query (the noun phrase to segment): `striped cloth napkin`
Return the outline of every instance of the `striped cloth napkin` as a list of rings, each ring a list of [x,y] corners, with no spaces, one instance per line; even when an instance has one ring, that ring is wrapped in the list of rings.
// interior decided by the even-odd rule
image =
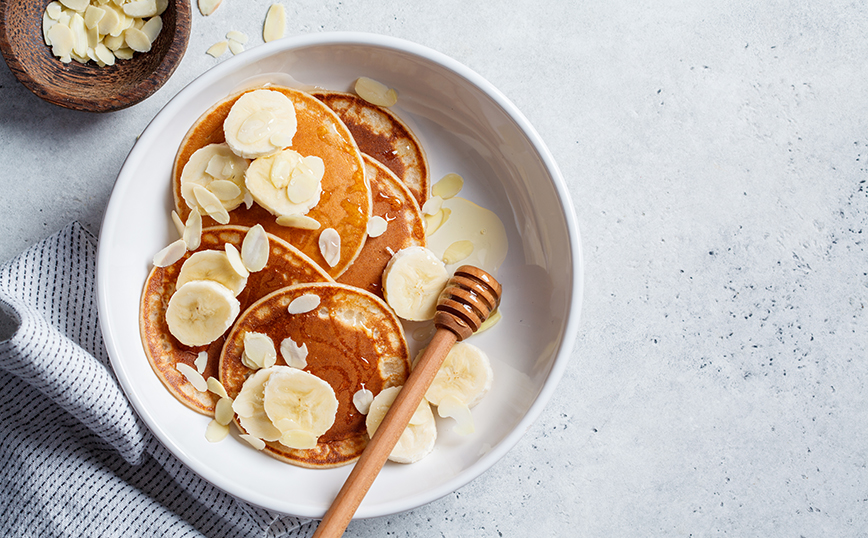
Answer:
[[[250,506],[213,486],[188,469],[152,436],[126,399],[111,369],[98,324],[96,278],[96,239],[76,222],[0,267],[0,307],[10,318],[0,336],[0,483],[0,536],[37,537],[240,537],[299,538],[312,536],[316,523]]]

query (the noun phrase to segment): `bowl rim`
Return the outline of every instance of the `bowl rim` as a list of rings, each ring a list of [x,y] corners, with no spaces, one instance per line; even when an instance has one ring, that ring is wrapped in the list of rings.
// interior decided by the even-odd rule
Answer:
[[[151,96],[167,82],[177,68],[184,56],[188,47],[192,24],[192,4],[186,0],[176,0],[172,2],[176,11],[175,30],[168,50],[154,70],[146,77],[133,86],[128,86],[129,91],[110,97],[92,98],[77,96],[73,98],[66,92],[59,92],[38,82],[14,52],[6,16],[10,0],[0,0],[0,53],[12,73],[20,83],[38,97],[47,102],[68,109],[89,112],[110,112],[124,109],[139,103]],[[42,0],[46,6],[52,0]]]
[[[417,508],[450,494],[479,477],[512,449],[533,424],[551,399],[566,369],[577,339],[584,291],[583,259],[580,232],[572,200],[562,175],[551,153],[536,130],[514,104],[499,90],[475,71],[447,55],[422,45],[401,38],[366,32],[335,31],[292,36],[252,48],[209,69],[189,83],[160,110],[143,132],[140,141],[146,138],[151,127],[165,122],[184,105],[182,101],[187,94],[195,93],[213,82],[229,75],[239,67],[277,53],[318,46],[361,46],[386,49],[395,52],[408,53],[434,63],[466,80],[488,96],[505,114],[516,122],[538,154],[551,178],[568,232],[569,246],[570,272],[568,309],[558,349],[545,382],[537,396],[525,414],[512,430],[494,447],[458,475],[440,486],[376,510],[368,509],[362,504],[354,517],[361,519],[390,515]],[[103,313],[107,308],[107,293],[99,268],[109,266],[108,256],[99,248],[97,256],[98,307],[101,313],[100,322],[113,368],[118,354],[111,326]],[[119,203],[113,203],[115,190],[122,182],[122,166],[103,218],[99,244],[105,244],[112,231],[103,224],[119,216]],[[195,463],[178,451],[169,450],[199,476],[208,481]],[[160,433],[160,429],[147,424],[152,433],[168,449],[171,445]],[[123,376],[118,376],[126,394],[132,391]],[[137,150],[135,145],[126,159],[130,160]]]

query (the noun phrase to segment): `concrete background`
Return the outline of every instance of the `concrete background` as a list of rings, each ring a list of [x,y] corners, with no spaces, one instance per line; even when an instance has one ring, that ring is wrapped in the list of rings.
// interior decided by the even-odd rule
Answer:
[[[463,2],[447,0],[419,5],[365,1],[287,1],[288,35],[336,30],[376,32],[412,40],[454,57],[492,82],[522,110],[552,150],[568,183],[583,235],[587,279],[582,324],[572,360],[556,395],[532,429],[506,457],[476,481],[440,500],[402,515],[352,522],[347,536],[868,536],[868,410],[866,406],[868,267],[863,231],[868,235],[868,46],[865,4],[839,1],[704,1]],[[215,14],[205,19],[195,9],[190,47],[174,77],[150,99],[127,110],[100,115],[69,111],[42,102],[17,82],[5,65],[0,71],[0,263],[76,218],[96,234],[115,178],[136,137],[172,95],[218,61],[203,52],[232,28],[246,32],[256,46],[269,0],[225,0]]]

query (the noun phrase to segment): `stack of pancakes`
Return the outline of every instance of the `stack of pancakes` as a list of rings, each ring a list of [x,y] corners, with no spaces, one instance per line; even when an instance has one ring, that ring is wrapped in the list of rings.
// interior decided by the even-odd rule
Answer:
[[[420,208],[427,198],[429,187],[428,163],[421,145],[408,126],[389,110],[368,103],[355,95],[335,92],[308,93],[288,88],[267,86],[288,96],[295,106],[298,128],[291,147],[303,155],[318,155],[325,165],[320,202],[306,215],[321,223],[319,231],[279,226],[273,215],[255,203],[249,208],[243,204],[230,212],[230,225],[222,226],[204,215],[201,245],[197,250],[223,250],[227,242],[239,248],[249,227],[260,223],[269,234],[270,261],[262,271],[251,273],[244,291],[238,296],[242,312],[228,332],[207,346],[187,347],[170,334],[164,315],[182,265],[192,252],[168,267],[154,267],[145,284],[140,307],[141,336],[150,365],[167,389],[183,404],[199,413],[214,416],[217,395],[198,391],[176,367],[182,363],[192,367],[198,355],[205,350],[209,358],[201,375],[220,380],[231,399],[237,396],[245,380],[254,372],[242,362],[244,333],[254,331],[268,335],[276,342],[288,337],[309,347],[308,364],[304,369],[331,384],[340,403],[335,423],[319,440],[316,448],[305,450],[290,449],[277,442],[266,443],[266,454],[303,467],[333,467],[357,460],[368,441],[364,418],[351,401],[355,392],[364,387],[376,394],[382,389],[403,384],[410,369],[409,351],[401,323],[383,300],[380,283],[383,270],[394,253],[408,246],[426,245],[424,222]],[[206,145],[224,142],[223,123],[242,91],[214,105],[190,128],[177,153],[172,178],[175,209],[184,222],[191,211],[181,196],[180,174],[193,153]],[[341,237],[340,259],[334,267],[325,262],[318,243],[319,233],[333,227]],[[290,323],[286,307],[293,298],[310,293],[320,295],[320,306]],[[377,215],[389,223],[384,234],[368,238],[368,221]],[[286,364],[278,352],[277,365]]]

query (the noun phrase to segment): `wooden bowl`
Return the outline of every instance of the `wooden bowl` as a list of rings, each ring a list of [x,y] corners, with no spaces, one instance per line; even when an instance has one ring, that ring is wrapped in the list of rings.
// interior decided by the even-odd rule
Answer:
[[[21,83],[39,97],[53,104],[71,109],[94,112],[106,112],[126,108],[148,98],[168,80],[184,55],[189,40],[191,21],[191,0],[172,0],[162,16],[163,27],[150,52],[136,54],[129,60],[119,60],[112,66],[100,67],[93,62],[82,64],[75,61],[65,64],[55,57],[43,38],[42,17],[49,0],[0,0],[0,51],[12,72]]]

